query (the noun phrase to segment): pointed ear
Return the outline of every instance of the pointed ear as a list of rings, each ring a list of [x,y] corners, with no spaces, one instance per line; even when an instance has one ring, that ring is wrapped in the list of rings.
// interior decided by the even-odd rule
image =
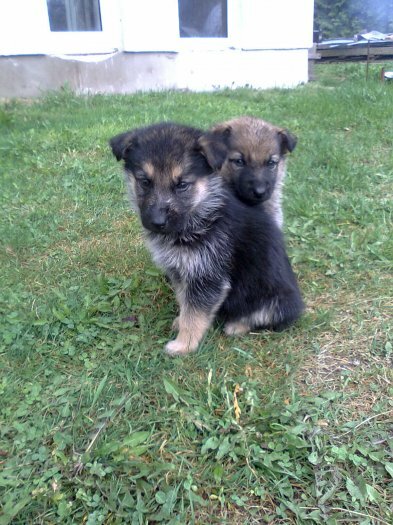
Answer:
[[[204,134],[199,138],[198,142],[202,152],[210,166],[215,170],[220,169],[225,161],[229,148],[228,144],[231,131],[231,127],[227,125],[218,125],[211,130],[211,131]]]
[[[297,143],[297,139],[296,136],[291,133],[286,129],[281,129],[283,130],[278,131],[279,136],[281,140],[281,153],[284,154],[288,153],[293,151]]]
[[[114,137],[110,139],[109,143],[112,149],[112,151],[117,160],[119,161],[126,158],[126,156],[130,149],[131,149],[137,145],[137,138],[135,132],[125,132]]]

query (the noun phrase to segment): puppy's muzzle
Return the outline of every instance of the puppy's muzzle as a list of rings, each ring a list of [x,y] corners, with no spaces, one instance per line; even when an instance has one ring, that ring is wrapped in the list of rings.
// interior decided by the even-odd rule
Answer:
[[[156,233],[164,233],[168,229],[169,211],[169,206],[154,206],[145,211],[142,215],[142,222],[145,228]]]
[[[252,191],[253,195],[256,200],[264,200],[265,197],[269,189],[267,184],[265,183],[260,183],[253,186]]]
[[[267,200],[271,195],[271,186],[268,182],[260,181],[250,181],[244,194],[247,198],[250,204],[258,204],[262,202]]]

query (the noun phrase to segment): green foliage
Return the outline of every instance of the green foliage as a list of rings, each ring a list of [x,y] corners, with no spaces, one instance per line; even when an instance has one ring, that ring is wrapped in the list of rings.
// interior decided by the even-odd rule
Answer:
[[[387,0],[315,0],[314,7],[314,29],[319,29],[322,33],[324,39],[335,38],[350,38],[362,31],[367,31],[376,30],[385,33],[393,33],[393,0]]]
[[[393,392],[390,278],[392,267],[391,204],[392,182],[391,85],[378,82],[379,66],[371,66],[367,83],[363,65],[317,66],[320,82],[290,90],[228,90],[207,94],[161,92],[126,96],[77,97],[66,89],[34,101],[14,101],[2,104],[0,115],[2,166],[0,188],[0,525],[35,523],[84,524],[285,523],[335,523],[392,524],[393,464],[391,429]],[[261,333],[235,339],[224,337],[219,327],[212,328],[198,352],[183,359],[166,357],[161,350],[170,337],[176,308],[172,291],[144,248],[138,221],[126,203],[121,172],[107,146],[108,138],[122,130],[169,118],[203,127],[240,114],[253,114],[289,128],[300,140],[290,159],[285,191],[285,230],[290,254],[309,309],[299,324],[283,333]]]

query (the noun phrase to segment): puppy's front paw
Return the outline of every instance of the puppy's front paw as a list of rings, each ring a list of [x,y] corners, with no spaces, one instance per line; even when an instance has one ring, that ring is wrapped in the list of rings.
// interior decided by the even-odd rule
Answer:
[[[178,356],[185,355],[197,349],[192,348],[191,349],[189,345],[186,345],[182,342],[175,339],[176,340],[169,341],[166,345],[164,349],[164,350],[168,355],[173,356]]]
[[[224,328],[224,332],[229,336],[235,336],[244,334],[250,331],[250,328],[248,324],[238,321],[236,322],[229,322],[225,324]]]

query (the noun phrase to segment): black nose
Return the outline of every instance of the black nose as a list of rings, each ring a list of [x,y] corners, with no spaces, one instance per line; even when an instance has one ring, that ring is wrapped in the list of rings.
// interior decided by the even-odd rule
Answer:
[[[263,197],[267,190],[267,188],[266,184],[260,184],[262,185],[255,186],[253,189],[253,191],[255,198],[260,199]]]
[[[161,229],[165,227],[167,220],[166,222],[166,218],[162,217],[158,218],[158,217],[151,221],[151,224],[157,229]]]
[[[161,230],[166,226],[168,217],[168,209],[166,208],[160,208],[152,211],[150,219],[151,225],[157,230]]]

